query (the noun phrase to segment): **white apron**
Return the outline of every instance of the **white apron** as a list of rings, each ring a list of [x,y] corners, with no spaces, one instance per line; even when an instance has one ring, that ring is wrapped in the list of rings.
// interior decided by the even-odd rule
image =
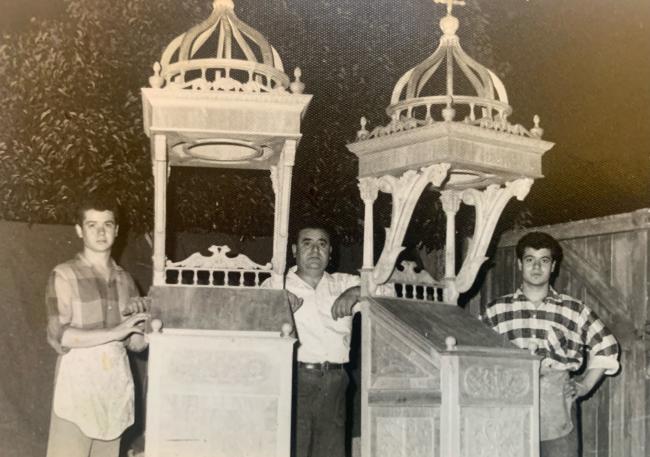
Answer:
[[[134,387],[127,354],[122,342],[112,342],[106,344],[88,348],[74,348],[60,358],[56,381],[53,405],[55,414],[60,417],[76,424],[86,436],[94,439],[111,440],[118,438],[134,421]]]

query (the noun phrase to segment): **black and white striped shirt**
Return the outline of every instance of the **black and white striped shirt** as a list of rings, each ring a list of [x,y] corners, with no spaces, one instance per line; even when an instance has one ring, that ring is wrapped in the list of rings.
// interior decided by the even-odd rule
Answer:
[[[555,369],[573,371],[578,369],[582,366],[585,355],[589,352],[587,368],[603,368],[606,374],[613,374],[619,369],[619,346],[615,338],[594,312],[581,302],[567,295],[561,294],[550,288],[547,296],[539,306],[532,303],[519,288],[514,294],[501,297],[481,308],[480,319],[498,333],[504,335],[518,347],[527,349],[534,343],[538,349],[536,353],[543,357],[542,365]]]

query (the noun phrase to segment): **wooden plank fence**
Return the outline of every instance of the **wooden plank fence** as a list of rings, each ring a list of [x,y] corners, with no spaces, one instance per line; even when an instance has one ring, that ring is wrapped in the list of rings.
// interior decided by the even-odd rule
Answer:
[[[525,231],[509,232],[503,235],[487,272],[479,294],[470,304],[470,310],[475,314],[481,303],[515,290],[521,283],[515,260],[515,244],[525,232],[537,230],[547,232],[560,241],[565,255],[554,287],[584,301],[600,316],[616,336],[621,346],[621,371],[615,376],[606,378],[592,396],[581,403],[581,426],[583,441],[583,457],[633,457],[650,456],[650,446],[645,443],[650,435],[648,416],[650,409],[650,391],[648,363],[650,352],[648,297],[650,293],[650,209],[643,209],[631,213],[534,228]]]

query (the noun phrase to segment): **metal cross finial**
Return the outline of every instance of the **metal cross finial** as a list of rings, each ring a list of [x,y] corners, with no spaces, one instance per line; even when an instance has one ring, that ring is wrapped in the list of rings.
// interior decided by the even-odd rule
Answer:
[[[447,14],[450,15],[452,11],[453,5],[465,6],[465,1],[461,0],[434,0],[434,3],[447,4]]]

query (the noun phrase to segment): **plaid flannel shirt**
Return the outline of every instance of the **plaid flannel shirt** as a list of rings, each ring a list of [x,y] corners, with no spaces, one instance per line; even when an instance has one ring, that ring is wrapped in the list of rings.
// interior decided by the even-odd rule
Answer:
[[[139,296],[137,288],[130,274],[120,267],[111,258],[111,272],[107,282],[80,253],[72,260],[56,266],[50,275],[46,290],[46,304],[48,320],[47,334],[49,343],[56,349],[61,350],[61,338],[66,328],[70,326],[81,329],[111,328],[119,324],[123,319],[120,312],[120,307],[125,305],[131,298]]]
[[[579,369],[583,364],[585,353],[589,352],[587,368],[603,368],[606,374],[613,374],[618,370],[619,345],[612,334],[594,312],[581,302],[567,295],[561,294],[550,288],[547,296],[539,306],[532,303],[519,288],[515,293],[500,298],[481,308],[480,319],[498,333],[504,335],[518,347],[528,349],[533,342],[537,347],[537,354],[543,356],[542,366],[547,366],[554,369],[572,371]]]

